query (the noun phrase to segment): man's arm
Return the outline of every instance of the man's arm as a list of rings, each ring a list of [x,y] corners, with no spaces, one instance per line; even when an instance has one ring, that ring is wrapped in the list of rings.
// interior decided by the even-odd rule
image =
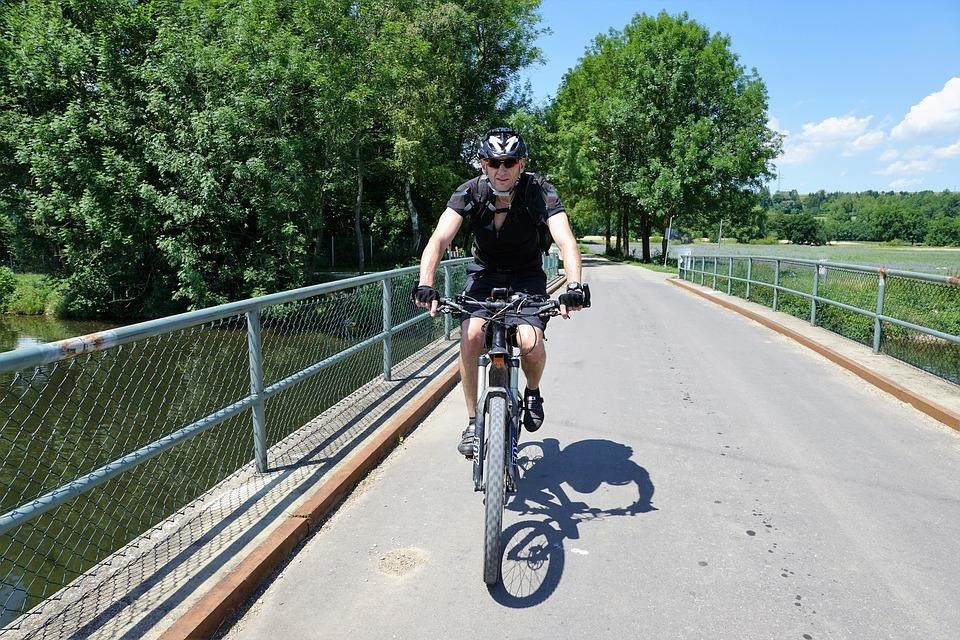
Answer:
[[[570,226],[568,217],[564,211],[548,217],[547,222],[552,237],[559,249],[563,262],[565,278],[569,282],[581,282],[581,256],[578,244]],[[566,305],[561,305],[561,317],[568,318],[568,311],[579,311],[581,307],[572,307],[568,310]]]
[[[437,225],[422,254],[419,278],[419,284],[423,286],[433,286],[435,272],[438,267],[445,249],[455,237],[463,221],[463,217],[453,209],[447,208],[441,215]],[[433,301],[429,306],[431,315],[435,315],[438,305],[438,301]],[[419,304],[417,306],[428,306]]]
[[[552,237],[559,249],[563,261],[564,271],[567,280],[581,282],[581,256],[578,244],[570,226],[568,218],[565,211],[554,215],[546,220]]]

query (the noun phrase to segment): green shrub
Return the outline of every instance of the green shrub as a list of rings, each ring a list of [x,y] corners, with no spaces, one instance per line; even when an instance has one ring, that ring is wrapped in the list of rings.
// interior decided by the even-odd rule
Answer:
[[[68,282],[61,280],[55,281],[51,280],[49,290],[46,297],[46,302],[44,311],[45,315],[61,318],[65,316],[65,306],[66,294],[68,287]]]
[[[6,309],[9,300],[15,289],[17,280],[16,276],[8,267],[0,267],[0,311]]]
[[[754,245],[774,245],[779,244],[779,240],[776,235],[768,235],[762,238],[752,239],[749,242],[749,244]]]
[[[13,274],[15,286],[7,298],[3,306],[5,313],[20,315],[48,315],[59,316],[58,301],[62,299],[65,285],[47,276],[39,274]]]

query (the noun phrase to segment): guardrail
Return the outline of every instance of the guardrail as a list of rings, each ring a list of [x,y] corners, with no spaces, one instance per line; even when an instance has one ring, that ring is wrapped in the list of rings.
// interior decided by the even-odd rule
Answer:
[[[788,258],[726,255],[706,256],[681,255],[678,265],[679,277],[704,285],[769,306],[775,311],[785,312],[872,347],[874,353],[885,353],[960,385],[960,278],[859,265]]]
[[[119,549],[153,528],[253,459],[259,472],[269,471],[267,449],[363,385],[379,377],[390,379],[393,366],[454,329],[448,316],[432,318],[408,302],[418,266],[297,289],[0,354],[0,457],[4,490],[0,502],[0,636],[19,628],[24,613],[41,610],[45,601]],[[467,258],[442,262],[436,284],[448,296],[463,287]],[[558,260],[550,255],[543,260],[549,276],[557,277]]]

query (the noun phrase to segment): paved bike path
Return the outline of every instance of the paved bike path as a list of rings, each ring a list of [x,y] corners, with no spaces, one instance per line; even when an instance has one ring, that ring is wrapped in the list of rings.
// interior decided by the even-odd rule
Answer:
[[[505,512],[504,585],[488,591],[481,578],[482,498],[471,490],[470,467],[455,451],[464,415],[459,389],[449,396],[302,548],[227,633],[227,638],[545,638],[805,638],[954,638],[960,635],[960,612],[955,605],[955,578],[960,572],[956,541],[960,536],[960,435],[794,342],[633,267],[594,262],[585,271],[597,305],[570,321],[552,320],[548,335],[549,363],[543,386],[549,420],[520,453],[531,459],[520,497]]]

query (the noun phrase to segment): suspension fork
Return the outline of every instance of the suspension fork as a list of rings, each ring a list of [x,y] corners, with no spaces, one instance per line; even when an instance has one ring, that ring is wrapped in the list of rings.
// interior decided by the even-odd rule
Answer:
[[[509,417],[508,434],[508,450],[509,456],[507,473],[507,493],[516,493],[518,477],[518,452],[520,428],[520,420],[521,402],[518,389],[519,381],[520,357],[511,354],[509,358],[510,365],[509,369],[508,410]]]
[[[519,358],[515,356],[506,341],[506,331],[503,326],[494,324],[490,329],[489,351],[478,358],[477,393],[477,403],[475,423],[475,447],[473,463],[473,471],[475,491],[483,491],[483,463],[485,455],[486,411],[488,400],[491,396],[500,396],[506,399],[509,423],[505,434],[491,433],[493,437],[507,437],[508,467],[508,486],[515,487],[516,474],[515,470],[518,415],[518,384]]]
[[[477,405],[475,415],[475,448],[473,460],[473,477],[476,491],[483,491],[482,477],[485,448],[485,419],[487,399],[487,367],[490,363],[490,358],[485,354],[481,354],[478,358],[477,364],[478,368],[477,377]]]

